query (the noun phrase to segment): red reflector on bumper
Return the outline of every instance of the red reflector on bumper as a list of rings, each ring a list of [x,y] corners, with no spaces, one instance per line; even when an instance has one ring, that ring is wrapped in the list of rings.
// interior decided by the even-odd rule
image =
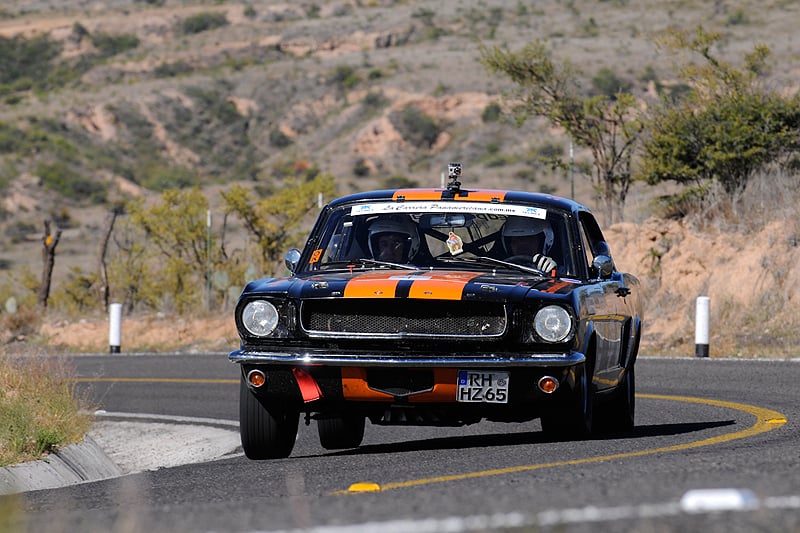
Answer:
[[[319,399],[323,396],[318,385],[312,376],[308,372],[301,368],[294,367],[292,371],[297,383],[303,399],[306,403]]]

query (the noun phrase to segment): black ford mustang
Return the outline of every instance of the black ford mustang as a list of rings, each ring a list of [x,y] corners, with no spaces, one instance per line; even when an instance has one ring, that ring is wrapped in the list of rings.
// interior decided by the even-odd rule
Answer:
[[[455,426],[486,420],[518,422],[541,418],[543,431],[555,438],[583,438],[595,431],[623,431],[634,427],[635,365],[642,326],[637,278],[616,270],[607,244],[591,211],[576,202],[548,195],[523,192],[461,188],[459,166],[451,165],[451,182],[445,189],[402,189],[355,194],[332,201],[321,212],[303,251],[291,250],[286,259],[291,277],[255,280],[244,288],[234,314],[242,345],[228,357],[241,366],[240,419],[242,447],[250,459],[287,457],[293,449],[300,415],[317,420],[320,442],[325,449],[357,448],[363,439],[365,423]]]

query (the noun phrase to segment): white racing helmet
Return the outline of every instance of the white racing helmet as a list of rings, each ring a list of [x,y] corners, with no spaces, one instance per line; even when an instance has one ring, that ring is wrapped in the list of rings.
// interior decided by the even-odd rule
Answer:
[[[420,246],[420,239],[416,225],[407,215],[385,215],[376,219],[370,223],[368,231],[368,245],[372,258],[376,257],[378,252],[377,239],[381,234],[388,233],[402,234],[407,237],[408,241],[406,247],[404,248],[406,260],[410,261],[414,258],[418,251]]]
[[[544,246],[541,253],[547,255],[553,244],[554,236],[550,223],[542,219],[517,216],[513,216],[508,218],[503,227],[501,232],[504,247],[508,251],[510,251],[508,240],[509,237],[519,237],[532,236],[544,234]]]

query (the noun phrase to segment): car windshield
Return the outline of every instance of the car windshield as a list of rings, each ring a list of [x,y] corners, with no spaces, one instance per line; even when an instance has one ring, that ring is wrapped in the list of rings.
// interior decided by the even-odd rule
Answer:
[[[310,252],[302,271],[312,271],[354,268],[398,268],[488,270],[507,269],[528,272],[541,270],[533,259],[537,254],[552,258],[558,275],[574,277],[576,268],[566,212],[556,209],[526,205],[495,204],[461,201],[452,203],[438,202],[380,202],[342,206],[331,211],[319,229],[320,234],[310,241],[318,244]]]

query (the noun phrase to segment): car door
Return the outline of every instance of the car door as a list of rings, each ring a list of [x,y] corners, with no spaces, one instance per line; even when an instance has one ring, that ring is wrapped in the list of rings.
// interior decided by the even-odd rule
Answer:
[[[627,306],[624,301],[629,288],[625,287],[624,278],[607,260],[602,272],[596,267],[598,259],[611,258],[609,247],[593,215],[588,212],[579,212],[580,229],[589,272],[585,300],[589,315],[588,319],[594,332],[595,352],[594,383],[598,390],[616,386],[620,377],[624,361],[626,341],[629,337],[631,318]]]

